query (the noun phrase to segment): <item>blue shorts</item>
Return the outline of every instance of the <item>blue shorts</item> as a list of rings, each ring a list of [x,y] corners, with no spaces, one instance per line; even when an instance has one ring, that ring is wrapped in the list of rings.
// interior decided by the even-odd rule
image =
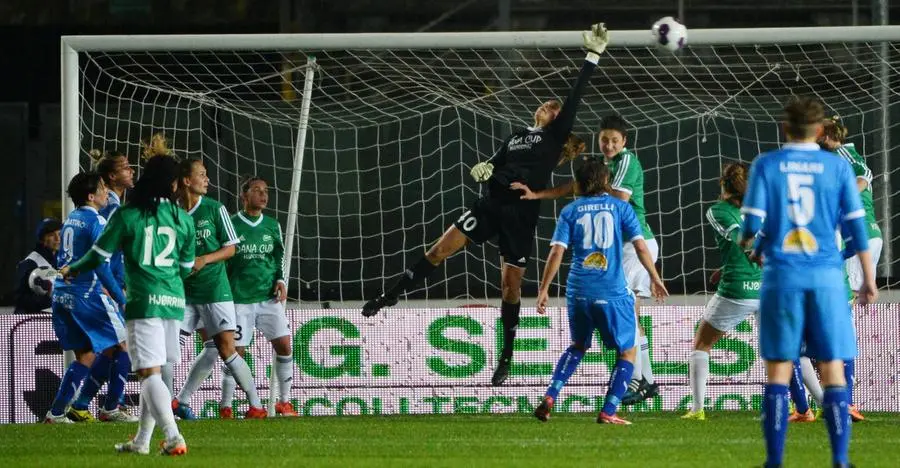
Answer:
[[[847,288],[842,284],[836,287],[805,289],[762,289],[760,300],[760,313],[759,338],[760,353],[763,359],[773,361],[791,361],[799,358],[801,354],[820,361],[847,360],[857,357],[857,345],[850,307],[847,301]],[[805,342],[805,351],[801,349]]]
[[[96,353],[101,352],[125,341],[126,337],[125,323],[122,315],[113,301],[106,294],[91,293],[86,298],[84,292],[59,291],[55,289],[53,293],[52,316],[54,330],[62,348],[66,350],[81,350],[90,349]]]
[[[599,330],[603,345],[608,349],[615,349],[619,354],[634,347],[635,327],[634,297],[630,295],[608,300],[594,298],[567,296],[567,302],[571,342],[582,344],[586,350],[591,347],[594,330]]]

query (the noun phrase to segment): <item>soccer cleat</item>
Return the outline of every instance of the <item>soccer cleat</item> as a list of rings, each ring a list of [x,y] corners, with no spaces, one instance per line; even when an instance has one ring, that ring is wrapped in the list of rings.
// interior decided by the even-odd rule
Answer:
[[[169,440],[161,441],[160,446],[161,447],[160,454],[162,455],[179,456],[187,454],[187,446],[183,437],[180,434],[176,437]]]
[[[257,408],[251,406],[246,412],[243,419],[265,419],[268,414],[266,408]]]
[[[640,401],[640,397],[639,390],[645,385],[645,381],[642,377],[641,379],[632,379],[629,384],[628,388],[622,399],[622,405],[627,406],[635,404]]]
[[[815,422],[816,418],[812,410],[810,409],[804,413],[800,413],[796,411],[789,415],[788,422],[800,423],[811,422]]]
[[[850,405],[849,410],[850,417],[852,422],[859,422],[865,420],[865,418],[859,411],[856,405]]]
[[[626,392],[622,402],[623,405],[632,405],[657,396],[659,395],[659,384],[656,383],[650,384],[642,377],[636,391],[632,392],[630,391],[631,385],[629,387],[629,392]]]
[[[48,411],[42,423],[49,424],[70,424],[75,423],[68,418],[66,414],[60,415],[53,415],[51,411]]]
[[[299,415],[294,408],[291,402],[286,401],[284,402],[277,402],[275,405],[275,411],[277,415],[288,417],[295,417],[299,416]]]
[[[540,405],[535,409],[534,414],[535,417],[542,422],[546,422],[550,419],[550,415],[552,408],[554,404],[554,399],[550,397],[544,397]]]
[[[499,386],[503,384],[509,376],[511,360],[510,358],[501,358],[491,380],[491,384],[494,386]]]
[[[219,408],[219,418],[222,419],[234,419],[233,411],[233,407],[224,406]]]
[[[196,420],[197,418],[189,406],[180,402],[176,399],[172,399],[172,408],[174,415],[178,417],[183,420]]]
[[[370,300],[363,306],[362,313],[363,317],[371,317],[375,315],[384,307],[390,307],[398,303],[398,297],[389,297],[384,294],[382,294]]]
[[[141,446],[135,443],[134,440],[129,440],[128,442],[115,444],[114,447],[117,452],[122,453],[135,453],[145,455],[149,454],[149,446]]]
[[[87,409],[83,409],[69,408],[66,414],[67,417],[74,422],[94,422],[95,420],[94,416]]]
[[[597,419],[597,423],[602,424],[628,425],[631,425],[632,423],[615,415],[608,415],[603,412],[599,412]]]
[[[100,410],[98,419],[103,422],[126,422],[131,423],[136,422],[140,419],[138,417],[130,414],[119,408],[110,411],[103,409]]]
[[[818,407],[815,411],[815,417],[817,420],[821,420],[823,416],[823,409],[820,407]]]
[[[681,416],[681,419],[686,420],[690,420],[705,421],[706,419],[705,414],[705,410],[695,411],[692,410]]]
[[[647,384],[642,390],[638,390],[642,393],[641,401],[651,399],[659,395],[659,384],[654,382],[653,384]]]

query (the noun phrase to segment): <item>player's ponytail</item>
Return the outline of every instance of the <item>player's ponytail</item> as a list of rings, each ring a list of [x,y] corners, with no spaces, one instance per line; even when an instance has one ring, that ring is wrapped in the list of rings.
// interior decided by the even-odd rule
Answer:
[[[823,120],[823,136],[828,138],[842,145],[846,140],[848,136],[848,129],[842,123],[839,116],[835,116]]]
[[[602,161],[596,158],[584,158],[583,163],[575,170],[576,193],[581,196],[590,196],[597,195],[601,193],[610,193],[611,189],[609,184],[610,176],[610,171],[608,166]]]
[[[561,151],[560,158],[557,165],[562,165],[573,160],[585,150],[586,146],[584,140],[574,133],[570,133]]]
[[[722,199],[736,206],[740,207],[748,185],[749,168],[745,163],[739,162],[733,162],[726,165],[723,169],[720,179],[720,185],[722,189]]]

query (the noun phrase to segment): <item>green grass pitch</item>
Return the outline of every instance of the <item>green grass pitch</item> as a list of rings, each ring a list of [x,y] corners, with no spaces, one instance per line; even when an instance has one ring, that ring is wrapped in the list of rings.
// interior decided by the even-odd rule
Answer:
[[[178,423],[190,447],[187,456],[172,459],[152,453],[147,456],[113,453],[112,444],[129,439],[137,425],[100,423],[63,425],[0,425],[0,466],[96,467],[105,466],[232,466],[256,468],[266,466],[442,466],[451,467],[468,466],[563,467],[588,466],[656,467],[699,466],[759,466],[764,458],[764,449],[757,412],[714,412],[705,422],[681,421],[675,413],[622,413],[634,426],[596,425],[593,414],[557,414],[544,425],[528,415],[369,416],[321,417],[244,421],[204,420]],[[854,424],[850,458],[859,467],[900,466],[900,417],[893,414],[868,414],[866,421]],[[830,451],[824,422],[790,425],[784,466],[830,466]],[[161,437],[157,429],[153,443],[155,447]]]

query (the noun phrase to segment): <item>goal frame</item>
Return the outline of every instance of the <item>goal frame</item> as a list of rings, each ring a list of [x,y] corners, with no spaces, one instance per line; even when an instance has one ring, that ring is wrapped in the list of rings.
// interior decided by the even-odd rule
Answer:
[[[582,46],[581,31],[525,31],[519,32],[366,33],[328,34],[145,35],[89,35],[61,37],[61,197],[64,217],[73,207],[65,195],[66,182],[79,172],[79,159],[81,151],[79,93],[81,88],[79,52],[221,51],[335,50],[346,49],[442,49],[465,48],[491,49],[556,48],[576,48]],[[829,27],[714,29],[691,29],[689,33],[690,45],[753,45],[850,43],[857,42],[880,42],[882,58],[889,56],[887,42],[900,42],[900,26],[841,26]],[[297,209],[313,80],[314,58],[310,58],[306,70],[294,159],[285,238],[285,274],[288,279],[292,266],[292,253],[298,213]],[[883,58],[879,73],[881,85],[878,93],[881,103],[880,122],[881,148],[890,148],[889,131],[890,66]],[[653,46],[653,38],[649,30],[611,30],[611,48]],[[880,171],[885,174],[880,194],[886,201],[891,197],[890,158],[885,157]],[[892,257],[890,241],[883,246],[884,274],[890,277]],[[880,219],[891,221],[890,203],[883,203]],[[892,239],[891,224],[886,222],[883,230],[885,238]]]

